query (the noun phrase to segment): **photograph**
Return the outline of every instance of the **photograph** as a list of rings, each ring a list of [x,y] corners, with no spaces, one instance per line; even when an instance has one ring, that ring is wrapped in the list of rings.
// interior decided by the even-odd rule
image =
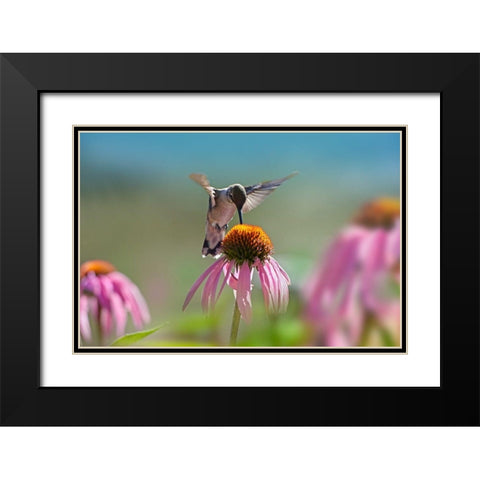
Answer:
[[[405,347],[402,308],[402,209],[405,127],[147,127],[74,127],[76,179],[77,272],[76,351],[87,351],[92,348],[179,349],[198,351],[216,349],[282,351],[349,349],[360,351],[375,349],[396,351]]]

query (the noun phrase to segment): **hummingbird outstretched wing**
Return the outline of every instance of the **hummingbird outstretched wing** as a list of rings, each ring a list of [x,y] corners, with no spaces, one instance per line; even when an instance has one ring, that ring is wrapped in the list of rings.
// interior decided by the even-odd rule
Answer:
[[[245,187],[247,198],[245,203],[242,209],[242,213],[248,213],[262,203],[268,195],[269,195],[278,187],[284,182],[289,179],[296,175],[299,172],[294,172],[289,175],[280,179],[270,181],[266,181],[252,186]]]
[[[208,179],[206,175],[197,173],[193,173],[189,175],[189,179],[190,178],[201,186],[206,190],[210,197],[211,201],[211,207],[215,207],[215,188],[211,186]]]

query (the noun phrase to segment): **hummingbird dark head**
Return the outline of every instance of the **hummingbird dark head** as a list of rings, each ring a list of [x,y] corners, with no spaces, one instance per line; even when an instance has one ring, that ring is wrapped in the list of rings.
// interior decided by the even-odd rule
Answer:
[[[229,197],[239,210],[241,210],[245,203],[247,198],[247,195],[245,189],[242,185],[238,184],[234,184],[229,187],[228,192]]]

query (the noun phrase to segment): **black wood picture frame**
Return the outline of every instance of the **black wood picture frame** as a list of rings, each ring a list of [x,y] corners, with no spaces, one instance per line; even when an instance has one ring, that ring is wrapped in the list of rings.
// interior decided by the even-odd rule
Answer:
[[[0,421],[2,425],[365,425],[479,425],[479,195],[479,132],[480,56],[476,54],[3,54],[0,58],[0,117],[1,227]],[[441,100],[441,251],[440,259],[441,317],[441,387],[167,387],[149,388],[105,387],[85,388],[40,386],[41,267],[40,248],[41,217],[40,200],[40,95],[44,92],[254,92],[260,93],[323,92],[438,92]]]

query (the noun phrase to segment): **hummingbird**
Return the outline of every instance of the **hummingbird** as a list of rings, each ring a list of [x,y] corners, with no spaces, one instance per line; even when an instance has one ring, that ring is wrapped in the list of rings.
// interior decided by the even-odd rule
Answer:
[[[205,174],[193,173],[188,176],[205,189],[209,196],[209,201],[207,215],[206,219],[205,238],[202,249],[202,256],[205,257],[210,254],[215,257],[220,254],[220,248],[230,222],[237,211],[239,216],[239,222],[243,224],[243,214],[247,213],[262,203],[265,198],[284,182],[299,172],[295,172],[285,177],[275,180],[267,181],[246,187],[237,183],[224,188],[216,188],[211,185]]]

